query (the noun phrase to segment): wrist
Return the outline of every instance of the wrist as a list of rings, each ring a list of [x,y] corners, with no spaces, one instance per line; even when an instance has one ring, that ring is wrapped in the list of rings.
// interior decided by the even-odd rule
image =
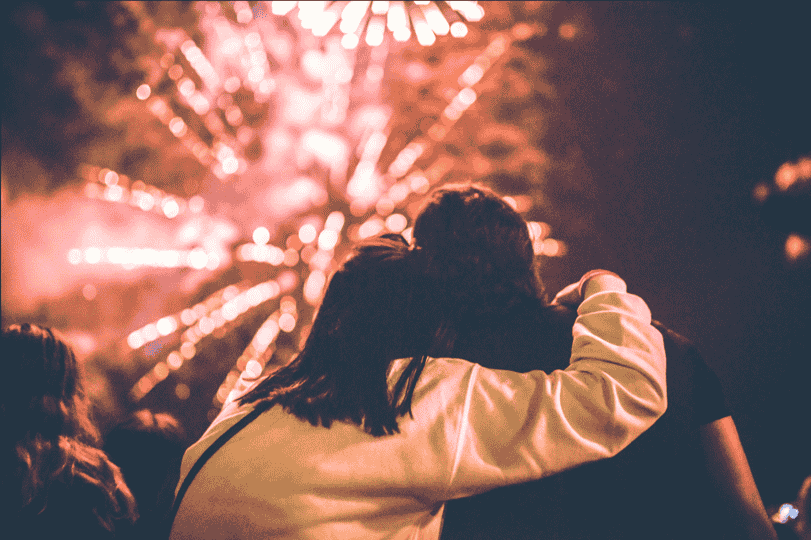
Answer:
[[[581,301],[596,293],[609,291],[616,292],[627,292],[627,286],[623,279],[615,273],[607,270],[597,269],[599,270],[593,270],[585,274],[581,279],[578,286]]]

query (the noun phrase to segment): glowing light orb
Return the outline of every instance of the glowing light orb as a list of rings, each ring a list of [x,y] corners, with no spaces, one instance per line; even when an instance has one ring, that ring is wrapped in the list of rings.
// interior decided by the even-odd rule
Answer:
[[[299,261],[299,254],[297,250],[290,248],[284,251],[284,257],[283,262],[286,266],[291,267],[295,266]]]
[[[241,84],[239,77],[234,76],[227,78],[224,83],[223,87],[227,92],[232,93],[236,92],[240,88]]]
[[[238,170],[239,166],[239,161],[234,157],[229,157],[222,162],[222,167],[223,171],[227,174],[233,174]]]
[[[177,137],[181,137],[187,133],[187,127],[184,121],[179,117],[175,117],[170,120],[169,124],[169,128],[172,133]]]
[[[183,76],[183,69],[181,65],[175,64],[170,67],[167,72],[170,78],[175,81],[179,79]]]
[[[90,264],[94,264],[98,263],[101,259],[101,250],[98,248],[93,247],[85,249],[84,256],[86,262]]]
[[[353,50],[358,46],[359,42],[359,38],[356,34],[350,33],[344,35],[341,40],[341,46],[348,50]]]
[[[136,91],[136,97],[141,100],[146,100],[151,94],[151,90],[150,86],[146,84],[141,84]]]
[[[285,15],[294,9],[297,3],[296,1],[271,1],[271,10],[272,14],[281,16]]]
[[[336,231],[340,231],[345,223],[345,217],[343,213],[339,211],[334,211],[329,214],[326,220],[325,225],[325,229],[328,229]]]
[[[262,226],[260,226],[254,230],[252,237],[255,244],[260,245],[267,244],[270,239],[270,233],[268,229]]]
[[[82,289],[82,295],[86,300],[91,301],[95,299],[97,294],[97,290],[95,286],[91,284],[86,284]]]
[[[326,283],[326,277],[325,273],[319,270],[314,270],[307,279],[305,283],[303,293],[306,301],[315,306],[321,298],[321,294]]]
[[[405,240],[410,244],[412,243],[413,237],[413,227],[410,227],[406,229],[401,233]]]
[[[310,224],[304,224],[299,230],[299,237],[303,244],[307,244],[311,243],[316,240],[317,236],[317,231],[314,225]]]
[[[451,24],[450,28],[450,32],[453,37],[459,38],[463,38],[468,34],[468,30],[466,25],[462,21],[458,21]]]
[[[279,330],[279,326],[275,321],[271,320],[258,329],[253,342],[261,348],[265,348],[272,343],[278,334]]]
[[[160,319],[156,324],[158,332],[161,336],[166,336],[177,330],[178,326],[177,322],[175,318],[171,316],[167,316]]]
[[[295,272],[291,271],[285,271],[280,274],[277,279],[277,282],[281,292],[287,292],[295,288],[298,283],[298,276]]]
[[[215,323],[213,319],[209,317],[202,317],[198,323],[199,330],[203,335],[207,335],[211,334],[216,327]]]
[[[124,192],[123,188],[117,185],[110,185],[105,189],[104,196],[107,200],[114,202],[120,201],[123,197]]]
[[[142,335],[147,343],[155,340],[159,337],[159,333],[157,327],[154,323],[150,323],[144,327],[141,331]]]
[[[362,240],[376,235],[382,231],[384,226],[384,222],[379,216],[374,216],[361,225],[358,231],[359,236]]]
[[[288,333],[293,331],[295,327],[296,323],[296,317],[289,313],[283,313],[279,318],[279,326],[280,330]]]
[[[136,330],[129,335],[127,339],[128,346],[134,350],[139,348],[145,344],[145,340],[141,334],[140,330]]]
[[[141,193],[138,198],[138,206],[144,211],[149,211],[155,206],[155,201],[154,197],[150,194],[146,193]]]
[[[559,34],[561,38],[569,40],[573,39],[577,35],[578,31],[574,25],[566,23],[560,26],[559,29]]]
[[[164,214],[167,218],[172,218],[176,217],[180,213],[180,209],[179,205],[175,199],[168,196],[164,201],[162,205],[162,209]]]
[[[250,48],[256,48],[260,47],[261,43],[261,37],[259,33],[255,32],[251,32],[245,36],[244,41],[245,45]]]
[[[193,213],[199,213],[203,210],[205,203],[204,199],[197,194],[189,199],[188,203],[189,211]]]
[[[154,386],[152,382],[148,378],[144,377],[144,378],[140,379],[137,386],[139,391],[144,395],[150,391]]]
[[[169,374],[169,370],[168,365],[162,362],[155,365],[153,371],[157,380],[161,381],[167,378]]]
[[[811,252],[811,244],[808,240],[801,236],[796,234],[790,234],[786,240],[785,245],[785,253],[788,260],[793,262],[805,257]]]
[[[270,246],[270,250],[265,261],[274,266],[278,266],[284,263],[285,257],[285,252],[281,249],[275,246]]]
[[[423,194],[427,193],[430,187],[430,183],[426,177],[422,174],[415,174],[409,176],[410,187],[412,191],[419,194]]]
[[[211,271],[215,270],[219,267],[221,262],[220,257],[216,252],[208,253],[208,258],[205,268]]]
[[[173,370],[177,370],[182,366],[183,360],[182,356],[178,352],[174,351],[168,355],[166,362],[168,367]]]
[[[77,265],[81,263],[82,259],[82,251],[78,249],[74,248],[69,250],[68,255],[68,259],[69,263],[73,265]]]
[[[255,378],[262,374],[263,366],[256,360],[252,359],[247,364],[245,370],[246,377]]]
[[[175,386],[175,393],[179,400],[187,400],[190,396],[190,388],[186,384],[180,383]]]
[[[404,215],[397,213],[389,215],[385,222],[386,228],[392,232],[396,233],[400,233],[406,228],[407,224],[407,219]]]
[[[180,348],[180,353],[187,361],[194,357],[196,353],[196,349],[193,343],[188,342],[184,342]]]
[[[199,270],[205,268],[208,263],[208,256],[205,251],[201,248],[196,248],[189,253],[188,258],[189,265],[193,268]]]
[[[339,238],[339,234],[336,230],[330,229],[326,229],[321,232],[318,238],[318,246],[320,250],[329,251],[334,249],[338,242]]]

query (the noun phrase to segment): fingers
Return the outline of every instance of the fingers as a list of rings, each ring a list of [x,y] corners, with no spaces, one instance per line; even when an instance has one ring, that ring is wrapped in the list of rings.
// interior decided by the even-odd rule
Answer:
[[[553,305],[563,305],[572,307],[576,307],[588,296],[597,292],[605,290],[614,290],[625,292],[626,288],[624,281],[616,273],[605,270],[597,269],[587,273],[582,277],[578,283],[574,283],[567,286],[556,295],[552,302]]]
[[[579,287],[580,283],[574,283],[567,286],[556,295],[552,302],[553,305],[560,305],[577,307],[582,300]]]

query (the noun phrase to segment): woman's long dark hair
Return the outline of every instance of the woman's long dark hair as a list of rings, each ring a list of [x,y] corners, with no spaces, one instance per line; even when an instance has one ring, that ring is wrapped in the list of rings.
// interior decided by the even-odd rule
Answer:
[[[417,380],[423,368],[438,326],[434,311],[429,303],[433,297],[430,284],[421,267],[419,257],[400,235],[384,235],[355,247],[347,260],[331,279],[303,349],[291,363],[278,369],[239,400],[243,404],[258,402],[258,407],[268,408],[279,403],[287,412],[316,426],[329,427],[333,421],[352,422],[374,436],[398,432],[397,417],[410,412],[411,400]],[[391,390],[387,381],[388,372],[392,359],[412,358]]]
[[[135,502],[118,469],[99,448],[99,434],[90,417],[90,401],[85,392],[81,369],[71,348],[58,333],[50,329],[27,324],[13,325],[2,331],[4,375],[0,380],[0,411],[4,433],[3,490],[13,508],[8,510],[31,517],[48,510],[51,487],[56,484],[69,485],[81,483],[97,494],[92,501],[87,501],[90,515],[95,515],[101,528],[113,532],[116,520],[133,521],[136,517]],[[53,524],[55,531],[60,524]]]

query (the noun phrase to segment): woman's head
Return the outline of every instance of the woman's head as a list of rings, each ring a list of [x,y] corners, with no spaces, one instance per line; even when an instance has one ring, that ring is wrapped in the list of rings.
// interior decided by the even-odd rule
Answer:
[[[12,453],[2,465],[6,493],[18,511],[25,510],[19,517],[24,520],[47,511],[49,516],[59,516],[67,508],[73,509],[67,519],[84,519],[83,515],[72,515],[76,509],[87,510],[101,529],[112,532],[121,520],[131,523],[137,516],[134,500],[119,471],[98,448],[99,434],[90,417],[90,401],[84,390],[82,370],[73,351],[65,339],[55,330],[26,323],[21,325],[13,325],[3,330],[1,348],[5,365],[4,375],[0,380],[0,417],[8,445],[4,450]],[[55,518],[36,519],[36,525],[53,532],[63,525]],[[56,485],[70,487],[50,489]]]
[[[115,427],[107,434],[104,449],[111,461],[120,468],[132,493],[137,501],[140,518],[141,538],[154,538],[157,534],[150,534],[161,518],[171,508],[175,488],[177,484],[182,456],[187,446],[186,435],[178,420],[166,413],[156,413],[145,408],[134,413],[124,422]]]
[[[289,412],[316,425],[328,426],[334,420],[348,421],[360,425],[374,435],[397,431],[397,417],[410,409],[410,397],[432,340],[436,325],[430,286],[415,255],[400,235],[386,235],[357,245],[331,278],[303,349],[293,362],[277,371],[242,398],[242,402],[264,401],[283,405]],[[414,357],[391,393],[387,381],[387,372],[392,359]]]
[[[59,333],[49,328],[26,323],[21,325],[12,325],[2,331],[2,349],[6,364],[0,388],[0,403],[5,422],[15,440],[25,437],[26,433],[39,435],[47,439],[54,440],[61,436],[77,438],[89,443],[97,443],[98,434],[89,417],[90,402],[85,393],[81,368],[71,347]]]
[[[461,312],[473,310],[479,312],[496,311],[510,307],[519,298],[540,297],[542,290],[535,263],[532,243],[527,225],[523,218],[497,194],[482,185],[446,185],[433,193],[415,220],[413,232],[415,244],[424,254],[428,272],[436,277],[447,295],[455,300]]]
[[[373,354],[387,356],[393,359],[402,357],[401,353],[426,346],[427,322],[431,320],[424,313],[428,299],[428,284],[416,255],[401,235],[385,235],[356,245],[331,279],[313,326],[353,348],[361,347]]]

